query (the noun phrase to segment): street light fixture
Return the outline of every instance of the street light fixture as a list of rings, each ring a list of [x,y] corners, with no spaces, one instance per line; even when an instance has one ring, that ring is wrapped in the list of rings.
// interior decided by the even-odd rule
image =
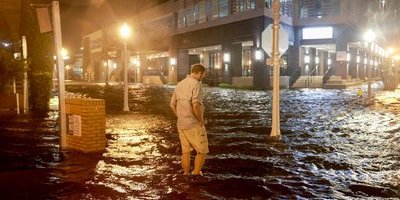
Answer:
[[[69,53],[67,49],[63,48],[61,49],[61,53],[63,60],[68,60],[69,58]]]
[[[120,29],[120,35],[123,40],[124,44],[124,57],[123,55],[124,62],[124,66],[123,64],[124,70],[124,104],[123,111],[129,111],[128,100],[128,79],[127,70],[129,61],[128,57],[127,46],[127,41],[131,34],[131,30],[129,26],[128,26],[126,22],[124,22]]]
[[[370,52],[369,53],[369,60],[373,61],[372,60],[372,55],[371,55],[373,52],[372,45],[375,38],[375,34],[370,28],[364,35],[363,39],[370,45],[370,48],[368,48]],[[368,104],[372,103],[371,102],[372,90],[371,91],[372,74],[371,70],[372,66],[372,62],[371,64],[368,68]]]

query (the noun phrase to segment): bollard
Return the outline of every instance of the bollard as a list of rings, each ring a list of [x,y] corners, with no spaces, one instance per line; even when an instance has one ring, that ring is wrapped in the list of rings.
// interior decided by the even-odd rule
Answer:
[[[66,148],[81,151],[85,153],[104,151],[106,146],[105,127],[105,104],[104,100],[100,99],[76,98],[65,98],[66,106],[67,131],[66,138]]]

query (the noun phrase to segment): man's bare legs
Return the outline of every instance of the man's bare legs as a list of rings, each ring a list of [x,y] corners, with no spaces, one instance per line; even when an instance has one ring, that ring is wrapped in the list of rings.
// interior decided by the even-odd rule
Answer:
[[[181,159],[181,163],[184,173],[184,175],[189,175],[190,171],[190,153],[183,153]]]
[[[194,169],[191,173],[194,175],[201,175],[201,170],[205,161],[206,157],[207,154],[201,153],[197,153],[197,154],[195,158]]]

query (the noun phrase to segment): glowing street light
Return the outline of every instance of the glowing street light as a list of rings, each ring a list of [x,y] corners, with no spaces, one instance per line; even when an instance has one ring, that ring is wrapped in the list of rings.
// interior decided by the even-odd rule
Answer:
[[[375,34],[370,28],[364,35],[363,37],[364,41],[368,42],[369,43],[373,42],[375,39]]]
[[[129,111],[128,100],[128,79],[127,70],[129,61],[127,49],[127,40],[130,36],[131,34],[131,30],[129,26],[128,26],[126,22],[124,22],[120,29],[120,35],[123,40],[124,44],[124,57],[123,55],[124,63],[124,104],[123,111]]]
[[[63,60],[68,60],[69,58],[69,53],[67,49],[63,48],[61,49],[61,53]]]
[[[131,33],[131,29],[127,24],[125,21],[124,24],[121,26],[120,31],[120,36],[124,39],[128,39],[130,37]]]

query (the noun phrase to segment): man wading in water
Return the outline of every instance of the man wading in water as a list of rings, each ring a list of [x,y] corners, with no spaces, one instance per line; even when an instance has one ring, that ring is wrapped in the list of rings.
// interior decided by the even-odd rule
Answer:
[[[182,149],[182,160],[181,162],[183,169],[185,175],[189,175],[190,171],[190,150],[191,146],[195,149],[197,153],[194,164],[194,169],[191,174],[196,175],[200,175],[202,174],[201,170],[206,158],[206,154],[209,152],[207,134],[205,129],[203,116],[204,110],[202,95],[202,85],[201,81],[204,77],[205,73],[205,67],[200,64],[194,64],[191,68],[191,74],[178,83],[171,99],[170,105],[177,118],[177,126]]]

